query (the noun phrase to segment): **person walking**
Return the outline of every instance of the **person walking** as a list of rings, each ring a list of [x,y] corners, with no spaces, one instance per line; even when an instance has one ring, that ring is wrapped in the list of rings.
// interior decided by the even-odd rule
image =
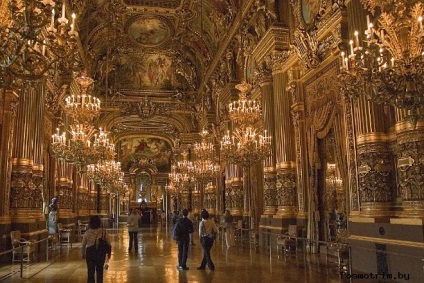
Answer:
[[[97,249],[98,242],[100,238],[101,238],[109,243],[107,236],[106,230],[101,227],[101,222],[100,217],[96,215],[90,217],[89,225],[89,229],[85,232],[83,236],[81,250],[83,259],[86,259],[88,276],[87,279],[87,283],[103,283],[103,269],[106,257],[110,258],[110,254],[105,254]],[[97,282],[95,279],[95,274],[97,278]]]
[[[233,217],[228,209],[225,210],[224,219],[225,236],[226,244],[227,248],[234,246],[234,232]]]
[[[189,270],[186,264],[188,254],[188,250],[190,242],[190,238],[189,235],[194,232],[193,224],[191,220],[187,218],[188,214],[188,209],[183,209],[181,218],[179,218],[175,225],[176,225],[176,230],[178,249],[178,264],[177,268],[180,270]]]
[[[210,254],[210,251],[213,245],[215,239],[218,233],[218,229],[214,220],[209,218],[209,214],[207,210],[202,210],[201,215],[202,220],[199,225],[199,236],[203,250],[203,259],[200,266],[196,269],[200,270],[204,270],[207,264],[210,270],[212,271],[216,270]]]
[[[132,208],[131,210],[130,208],[130,213],[127,219],[127,224],[129,236],[129,245],[128,252],[131,252],[133,245],[136,252],[137,252],[138,248],[138,237],[137,239],[138,233],[138,224],[141,217],[136,208]]]

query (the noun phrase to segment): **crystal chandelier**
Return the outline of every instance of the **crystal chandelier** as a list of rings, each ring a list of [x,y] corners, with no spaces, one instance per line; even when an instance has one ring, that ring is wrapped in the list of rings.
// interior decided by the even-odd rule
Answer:
[[[72,13],[72,24],[66,17],[65,4],[62,5],[62,12],[60,18],[56,9],[56,1],[48,0],[21,0],[19,1],[8,1],[8,10],[6,10],[5,20],[0,22],[0,68],[9,70],[14,76],[24,79],[36,79],[40,78],[59,61],[66,59],[73,59],[76,52],[77,43],[76,38],[78,34],[75,30],[75,23],[76,15]]]
[[[224,135],[221,141],[221,153],[224,160],[240,165],[244,167],[248,167],[266,158],[271,153],[271,137],[267,135],[266,129],[263,134],[259,133],[258,125],[261,121],[261,116],[262,116],[260,103],[246,98],[252,87],[249,83],[244,82],[235,86],[240,92],[240,99],[237,101],[229,104],[230,114],[230,119],[233,121],[235,128],[232,134],[228,130],[226,135]]]
[[[60,134],[58,127],[56,133],[52,137],[52,148],[54,157],[75,164],[80,172],[86,164],[89,164],[97,162],[98,154],[95,149],[90,140],[92,136],[94,131],[94,127],[82,124],[78,124],[70,127],[71,128],[70,135],[71,135],[70,139],[66,139],[66,133],[64,132]]]
[[[235,86],[239,91],[239,100],[229,103],[229,116],[231,120],[238,124],[243,125],[252,125],[259,121],[261,117],[261,107],[259,102],[255,100],[248,99],[248,93],[251,91],[252,87],[251,85],[245,82],[240,83]]]
[[[203,130],[200,135],[202,136],[202,141],[199,143],[195,143],[193,148],[196,160],[194,163],[194,175],[199,179],[209,179],[215,177],[219,174],[220,170],[220,165],[214,162],[215,154],[215,149],[212,143],[207,141],[207,137],[208,133],[206,130]]]
[[[341,88],[343,93],[349,97],[357,97],[365,94],[371,100],[377,103],[387,103],[393,106],[410,110],[410,118],[414,125],[419,117],[418,109],[424,105],[424,53],[423,4],[416,0],[405,1],[371,0],[362,0],[363,3],[373,15],[377,7],[383,13],[372,23],[367,15],[367,29],[364,34],[365,38],[361,38],[361,32],[354,31],[354,39],[349,41],[349,51],[341,52],[342,62],[341,75]]]
[[[87,177],[94,182],[100,185],[104,188],[108,190],[114,190],[122,185],[123,181],[124,174],[121,169],[121,163],[111,160],[106,161],[102,161],[96,164],[89,164],[87,167]]]
[[[187,186],[192,183],[195,182],[195,178],[194,174],[195,172],[195,168],[192,162],[188,160],[188,153],[185,149],[182,153],[183,159],[184,160],[178,161],[176,165],[175,164],[171,166],[171,173],[169,173],[169,178],[171,183],[173,183],[176,187],[181,188],[184,186]]]
[[[70,116],[74,118],[77,122],[84,123],[91,122],[95,117],[99,115],[100,107],[100,100],[93,96],[87,94],[87,90],[94,81],[94,80],[86,76],[86,73],[74,80],[79,84],[81,93],[77,95],[73,94],[66,97],[65,102],[65,112]]]

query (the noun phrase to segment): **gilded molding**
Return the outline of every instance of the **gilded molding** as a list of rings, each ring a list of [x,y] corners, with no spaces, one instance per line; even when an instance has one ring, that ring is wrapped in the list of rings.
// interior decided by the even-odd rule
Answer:
[[[372,143],[376,143],[387,142],[389,139],[387,134],[380,132],[371,132],[369,133],[361,134],[357,136],[357,142],[358,146],[364,144]]]
[[[357,146],[358,164],[359,185],[361,208],[361,215],[368,216],[383,216],[390,215],[391,211],[391,203],[393,199],[393,194],[394,190],[393,185],[394,184],[391,160],[391,156],[386,143],[370,143],[359,145]]]
[[[266,215],[273,215],[277,211],[276,200],[277,191],[276,190],[276,174],[275,170],[269,170],[264,172],[263,196],[264,204],[264,210],[263,214]],[[272,166],[271,169],[275,169]]]
[[[297,198],[296,197],[297,193],[296,188],[297,190],[296,183],[296,169],[280,169],[277,171],[276,190],[276,203],[278,207],[277,215],[282,216],[292,217],[296,215],[296,202]]]

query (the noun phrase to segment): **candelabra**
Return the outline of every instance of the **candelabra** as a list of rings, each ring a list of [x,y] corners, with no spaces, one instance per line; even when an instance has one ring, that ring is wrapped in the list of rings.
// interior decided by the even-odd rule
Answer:
[[[0,22],[0,67],[9,71],[15,76],[22,79],[30,79],[32,80],[40,78],[57,62],[64,59],[68,59],[72,60],[75,54],[77,45],[76,38],[78,34],[75,30],[75,23],[76,15],[72,13],[72,24],[66,17],[65,4],[62,5],[62,12],[61,17],[56,17],[56,1],[48,0],[21,0],[19,1],[8,1],[8,7],[4,20]]]
[[[414,125],[419,117],[418,109],[424,105],[424,33],[422,21],[423,7],[422,1],[412,0],[408,1],[368,0],[362,1],[372,14],[377,8],[381,9],[381,14],[374,23],[370,21],[371,17],[367,16],[367,29],[364,34],[365,38],[361,42],[361,35],[359,31],[354,31],[354,39],[349,41],[349,51],[341,51],[342,63],[340,78],[342,92],[349,97],[357,97],[363,95],[377,103],[387,103],[393,106],[410,110],[410,118]]]

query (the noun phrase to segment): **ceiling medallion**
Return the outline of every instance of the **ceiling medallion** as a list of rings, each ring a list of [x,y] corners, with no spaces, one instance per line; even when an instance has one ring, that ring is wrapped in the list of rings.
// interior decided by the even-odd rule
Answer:
[[[155,47],[159,46],[163,44],[169,39],[172,34],[172,27],[170,23],[166,18],[158,16],[148,15],[143,15],[141,16],[137,16],[129,20],[127,26],[126,31],[129,37],[132,41],[138,45],[145,47]]]

